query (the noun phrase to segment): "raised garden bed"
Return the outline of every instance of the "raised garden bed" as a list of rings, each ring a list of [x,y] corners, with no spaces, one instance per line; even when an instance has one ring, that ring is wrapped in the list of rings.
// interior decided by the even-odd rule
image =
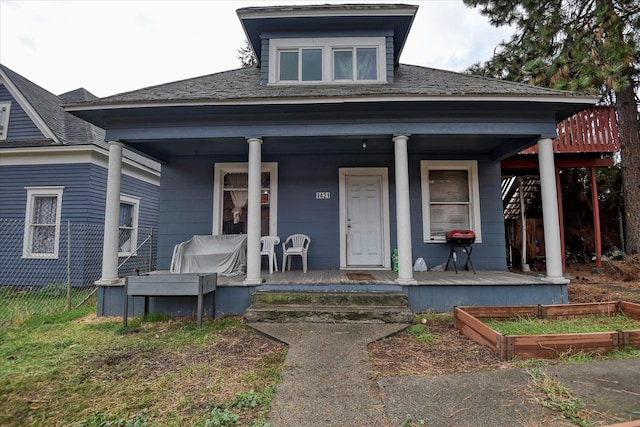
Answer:
[[[454,308],[454,318],[456,326],[464,335],[478,343],[491,349],[504,361],[509,360],[516,356],[520,358],[553,358],[563,354],[579,352],[587,352],[606,353],[616,349],[627,347],[640,348],[640,329],[589,333],[572,333],[529,335],[502,335],[479,319],[551,318],[556,319],[567,319],[595,315],[611,315],[622,314],[640,321],[640,304],[621,301],[595,303],[527,306],[467,306]]]

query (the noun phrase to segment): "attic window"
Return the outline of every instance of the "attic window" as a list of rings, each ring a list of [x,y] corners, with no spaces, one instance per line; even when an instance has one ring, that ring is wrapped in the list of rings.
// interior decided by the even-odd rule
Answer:
[[[386,83],[386,50],[384,37],[352,37],[348,38],[329,38],[271,39],[269,44],[270,48],[269,57],[269,84],[330,84],[335,82],[340,84],[351,83]]]
[[[7,139],[9,119],[9,115],[11,107],[11,102],[2,102],[0,105],[0,140],[5,140]]]

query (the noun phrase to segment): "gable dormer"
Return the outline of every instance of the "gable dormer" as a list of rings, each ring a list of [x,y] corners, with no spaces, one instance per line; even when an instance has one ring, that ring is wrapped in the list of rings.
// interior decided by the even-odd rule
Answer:
[[[394,78],[394,68],[399,62],[400,55],[417,10],[417,6],[382,4],[352,4],[342,5],[256,7],[238,9],[237,13],[261,68],[261,84],[266,85],[316,84],[381,84],[392,83]]]

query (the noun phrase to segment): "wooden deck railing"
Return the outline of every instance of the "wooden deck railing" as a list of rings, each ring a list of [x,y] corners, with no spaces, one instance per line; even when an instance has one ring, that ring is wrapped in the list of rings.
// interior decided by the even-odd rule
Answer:
[[[619,151],[618,131],[614,107],[593,107],[584,110],[573,116],[557,124],[558,137],[553,140],[554,153],[613,153]],[[539,148],[535,145],[518,154],[537,154]]]

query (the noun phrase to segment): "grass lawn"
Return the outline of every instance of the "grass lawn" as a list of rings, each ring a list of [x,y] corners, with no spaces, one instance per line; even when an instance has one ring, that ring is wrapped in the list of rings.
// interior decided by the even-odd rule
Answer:
[[[201,330],[196,329],[195,320],[132,319],[125,330],[120,319],[95,319],[95,306],[57,315],[32,317],[20,323],[6,324],[0,328],[0,425],[5,426],[185,426],[265,425],[264,420],[281,373],[286,347],[249,329],[237,317],[205,321]]]

